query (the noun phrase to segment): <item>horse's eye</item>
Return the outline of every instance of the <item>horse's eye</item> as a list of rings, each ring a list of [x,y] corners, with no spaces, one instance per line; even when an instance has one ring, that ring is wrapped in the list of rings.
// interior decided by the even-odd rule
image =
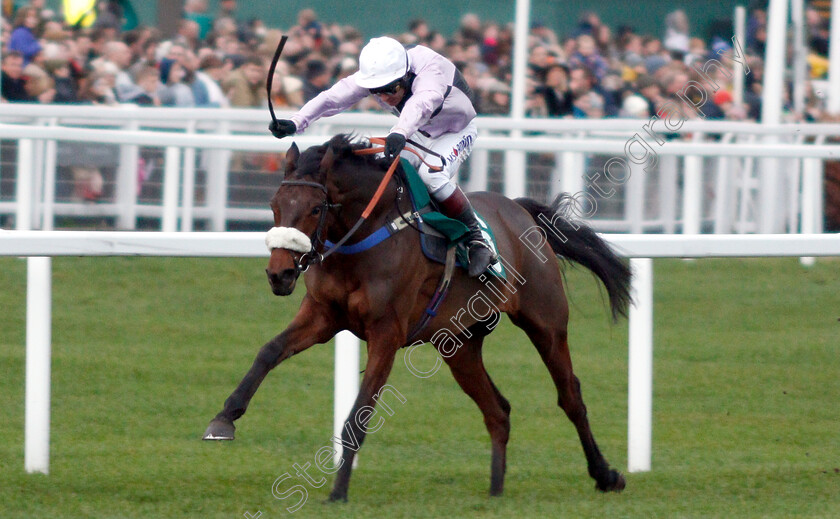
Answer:
[[[315,206],[317,207],[313,208],[311,213],[314,217],[315,216],[319,215],[321,211],[321,207],[319,206]]]

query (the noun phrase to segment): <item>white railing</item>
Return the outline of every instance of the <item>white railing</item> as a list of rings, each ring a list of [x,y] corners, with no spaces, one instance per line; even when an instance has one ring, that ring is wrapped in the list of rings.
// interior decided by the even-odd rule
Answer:
[[[267,257],[263,233],[215,233],[20,231],[1,231],[0,236],[0,256],[28,256],[27,299],[25,430],[25,469],[29,472],[48,472],[49,458],[51,315],[51,256],[182,256]],[[815,235],[708,235],[700,236],[648,235],[603,235],[621,255],[632,259],[634,303],[629,318],[628,409],[628,471],[650,471],[652,442],[653,271],[651,258],[747,257],[752,256],[840,256],[840,234]],[[358,387],[358,368],[348,362],[344,368],[352,373],[336,373],[336,381],[341,380],[350,387],[336,387],[336,395],[354,395]],[[351,398],[336,404],[334,422],[340,424],[350,412]],[[358,341],[340,347],[342,358],[358,358]]]
[[[538,189],[546,200],[563,191],[596,193],[593,186],[615,194],[610,201],[600,197],[601,207],[616,206],[617,215],[595,214],[590,220],[598,230],[639,233],[644,231],[698,233],[705,228],[717,232],[820,232],[822,160],[840,157],[840,145],[825,143],[827,139],[840,137],[840,125],[820,124],[765,125],[723,121],[683,121],[676,130],[666,132],[682,137],[666,141],[659,132],[666,131],[663,121],[627,120],[514,119],[501,117],[478,117],[479,137],[462,183],[469,190],[499,189],[512,198]],[[223,231],[231,219],[271,223],[269,209],[240,206],[228,199],[230,152],[237,151],[283,153],[292,140],[276,141],[266,133],[267,111],[254,109],[233,110],[2,104],[0,108],[0,138],[18,141],[16,196],[11,200],[0,200],[0,214],[14,214],[17,229],[52,228],[55,215],[105,215],[117,217],[117,229],[135,229],[137,216],[160,218],[162,230],[193,230],[195,220],[207,220],[209,230]],[[55,200],[57,142],[102,143],[120,147],[113,202],[92,205]],[[395,118],[380,113],[346,113],[320,121],[295,140],[302,147],[319,144],[340,131],[372,136],[387,133]],[[164,160],[161,203],[137,203],[137,161],[141,147],[161,149]],[[492,152],[512,153],[526,151],[553,157],[541,185],[526,176],[526,164],[504,161],[509,167],[498,185],[488,183]],[[630,164],[630,172],[610,181],[602,170],[607,157],[624,158],[627,151],[642,156],[642,164]],[[207,172],[205,201],[196,204],[196,153],[201,153]],[[523,137],[512,136],[512,130],[530,133]]]

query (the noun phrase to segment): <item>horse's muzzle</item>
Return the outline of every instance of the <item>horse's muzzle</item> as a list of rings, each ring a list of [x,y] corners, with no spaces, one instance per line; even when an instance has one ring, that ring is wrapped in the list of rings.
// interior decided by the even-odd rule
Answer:
[[[294,290],[299,273],[300,272],[293,268],[288,268],[275,273],[266,268],[266,272],[270,286],[274,295],[283,296],[290,295]]]

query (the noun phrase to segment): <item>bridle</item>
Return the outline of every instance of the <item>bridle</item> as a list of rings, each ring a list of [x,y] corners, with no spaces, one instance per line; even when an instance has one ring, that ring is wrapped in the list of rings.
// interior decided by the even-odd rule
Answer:
[[[320,209],[319,220],[314,233],[312,237],[310,237],[311,247],[309,251],[304,253],[295,260],[295,271],[297,275],[307,271],[312,264],[320,263],[331,251],[323,255],[318,252],[317,248],[321,242],[321,238],[326,221],[328,211],[332,209],[340,208],[342,204],[333,204],[329,202],[328,192],[326,186],[320,183],[312,181],[296,180],[285,180],[281,182],[281,186],[302,186],[316,188],[324,192],[324,199],[320,205]]]

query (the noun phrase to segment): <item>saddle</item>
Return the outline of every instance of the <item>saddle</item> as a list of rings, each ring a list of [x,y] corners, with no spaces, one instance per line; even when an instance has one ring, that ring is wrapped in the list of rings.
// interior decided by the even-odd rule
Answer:
[[[401,159],[402,177],[412,204],[413,213],[407,219],[406,225],[415,222],[417,227],[420,231],[420,242],[423,253],[429,260],[442,264],[446,264],[447,251],[454,247],[457,266],[465,269],[468,264],[468,250],[464,242],[468,234],[468,228],[461,222],[446,216],[440,212],[435,201],[430,197],[427,189],[413,165],[406,160]],[[484,234],[493,248],[493,252],[498,256],[498,249],[493,231],[481,214],[475,213]],[[506,272],[501,262],[497,259],[487,270],[496,276],[506,280]]]

